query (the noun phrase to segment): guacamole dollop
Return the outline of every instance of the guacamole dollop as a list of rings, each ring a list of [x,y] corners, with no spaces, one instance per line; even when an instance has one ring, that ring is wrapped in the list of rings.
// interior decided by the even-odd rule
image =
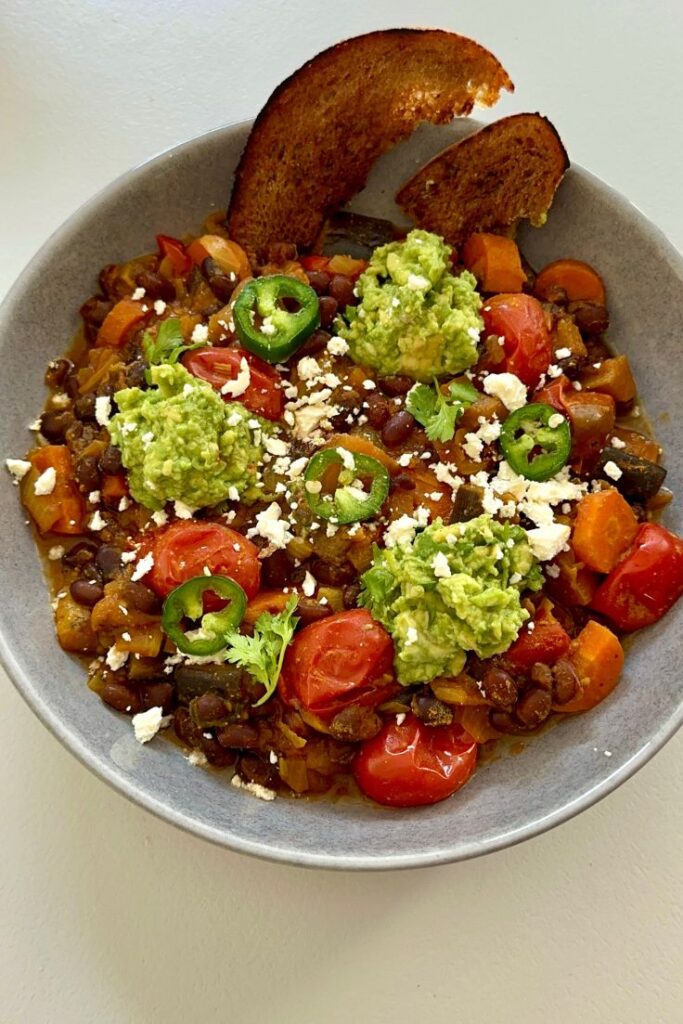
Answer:
[[[390,243],[376,249],[365,272],[360,275],[356,287],[360,301],[358,306],[346,308],[345,316],[348,323],[337,324],[338,334],[348,342],[353,361],[374,369],[381,375],[401,374],[423,382],[444,375],[455,375],[473,365],[477,359],[477,344],[483,325],[479,312],[482,302],[476,290],[476,279],[468,270],[456,276],[450,272],[450,249],[438,235],[417,229],[410,232],[404,241]]]
[[[474,651],[483,659],[507,650],[530,615],[521,605],[520,594],[523,589],[540,589],[543,579],[522,527],[501,523],[485,514],[468,522],[445,525],[438,519],[413,540],[390,549],[375,549],[373,565],[363,576],[360,601],[391,634],[395,645],[395,669],[399,682],[406,685],[458,674],[464,667],[467,651]]]
[[[263,454],[261,439],[267,426],[239,403],[226,403],[209,384],[193,376],[180,364],[152,366],[150,389],[129,388],[116,392],[115,399],[120,411],[110,419],[109,427],[112,443],[119,447],[123,464],[128,472],[129,489],[134,499],[149,509],[160,510],[167,501],[180,501],[193,508],[211,506],[231,496],[248,501],[258,497],[257,468]]]

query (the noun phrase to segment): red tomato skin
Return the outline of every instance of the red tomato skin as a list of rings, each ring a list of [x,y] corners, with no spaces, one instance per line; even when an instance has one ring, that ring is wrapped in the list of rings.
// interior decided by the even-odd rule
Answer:
[[[161,235],[157,235],[156,240],[162,257],[168,258],[175,274],[179,276],[184,276],[190,269],[192,265],[192,261],[184,244],[179,240],[171,236]]]
[[[280,695],[286,703],[306,709],[326,720],[351,704],[375,706],[397,690],[392,674],[394,649],[391,637],[363,608],[335,614],[308,626],[297,634],[286,655],[279,684]]]
[[[187,580],[203,574],[204,566],[208,567],[213,575],[227,575],[241,586],[249,599],[255,597],[260,585],[260,564],[258,560],[258,548],[236,531],[215,522],[181,521],[159,531],[152,538],[151,548],[155,563],[144,581],[163,599],[176,587]],[[209,594],[205,599],[205,610],[212,610],[225,604]]]
[[[640,526],[630,553],[613,569],[598,589],[591,603],[592,608],[608,617],[619,629],[628,632],[650,625],[665,615],[683,594],[683,540],[657,523],[645,523]]]
[[[523,625],[517,638],[504,656],[505,660],[515,668],[528,670],[536,663],[552,665],[569,650],[571,637],[555,618],[547,604],[543,603],[533,618],[534,629],[530,631],[527,624]]]
[[[237,377],[242,357],[246,360],[250,368],[251,379],[250,384],[244,393],[236,397],[227,394],[222,396],[226,402],[237,401],[256,414],[273,421],[280,420],[284,412],[285,398],[281,385],[281,378],[278,372],[257,356],[239,347],[229,348],[205,348],[186,353],[181,360],[185,368],[193,375],[208,382],[218,391],[229,380],[233,380]]]
[[[377,735],[363,744],[353,763],[353,770],[357,783],[366,796],[385,806],[409,807],[433,804],[449,797],[468,781],[474,770],[477,758],[477,743],[457,722],[448,726],[428,727],[410,713],[400,726],[394,719],[388,721]]]
[[[521,293],[505,293],[496,295],[485,301],[481,313],[484,323],[485,335],[495,335],[503,338],[505,357],[504,363],[497,366],[496,370],[514,373],[529,387],[536,387],[542,374],[546,372],[552,360],[552,345],[544,311],[539,302],[531,296]]]

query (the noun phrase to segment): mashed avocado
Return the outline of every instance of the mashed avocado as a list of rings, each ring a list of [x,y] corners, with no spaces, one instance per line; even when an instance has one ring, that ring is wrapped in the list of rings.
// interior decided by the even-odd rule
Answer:
[[[130,491],[134,499],[149,509],[158,510],[168,501],[180,501],[194,508],[214,505],[230,496],[238,496],[247,501],[258,498],[257,467],[262,458],[261,435],[266,426],[239,403],[225,403],[209,384],[194,377],[182,365],[165,365],[151,367],[152,389],[127,388],[116,393],[115,399],[120,410],[108,423],[112,442],[120,448],[123,464],[127,470]]]
[[[376,369],[380,375],[403,374],[420,381],[429,381],[436,376],[458,374],[477,361],[477,343],[483,324],[478,312],[482,303],[476,289],[476,279],[467,271],[455,277],[450,271],[450,249],[439,236],[422,230],[412,230],[403,242],[390,243],[375,250],[367,269],[359,278],[356,286],[360,301],[358,307],[348,307],[345,314],[349,324],[338,326],[338,334],[348,342],[352,358],[358,363]]]
[[[409,543],[389,549],[375,551],[373,566],[363,575],[360,601],[391,634],[395,644],[395,669],[399,682],[405,685],[429,681],[438,676],[455,676],[463,669],[467,651],[475,651],[482,659],[504,651],[511,645],[529,614],[520,604],[520,593],[524,588],[541,589],[542,578],[523,529],[514,525],[499,523],[488,515],[482,515],[468,522],[448,525],[437,520]]]

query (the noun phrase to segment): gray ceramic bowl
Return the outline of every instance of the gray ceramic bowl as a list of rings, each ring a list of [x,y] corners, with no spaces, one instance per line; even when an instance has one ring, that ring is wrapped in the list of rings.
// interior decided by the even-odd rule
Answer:
[[[471,783],[453,799],[427,809],[394,811],[359,803],[289,800],[262,803],[227,785],[225,776],[190,767],[178,749],[160,738],[143,748],[135,742],[129,720],[111,711],[86,689],[83,667],[61,651],[55,640],[48,594],[15,488],[5,479],[0,486],[0,514],[4,529],[0,571],[5,598],[0,607],[0,653],[19,691],[41,719],[70,750],[108,783],[143,807],[193,833],[233,849],[295,864],[345,868],[392,868],[433,864],[468,858],[521,841],[562,822],[607,794],[650,758],[675,731],[682,720],[683,676],[672,653],[681,647],[683,604],[632,644],[623,680],[615,693],[591,714],[573,718],[534,740],[523,755],[503,757],[479,771]],[[42,367],[62,352],[77,327],[79,304],[94,291],[99,267],[154,248],[154,233],[180,234],[196,230],[210,208],[226,206],[233,171],[249,125],[224,127],[163,154],[121,178],[80,209],[43,247],[17,282],[0,311],[2,456],[22,456],[32,439],[27,427],[43,403]],[[606,279],[612,316],[611,342],[630,356],[645,405],[666,450],[670,484],[678,495],[683,488],[683,420],[677,417],[683,385],[680,355],[683,299],[683,260],[661,234],[634,207],[590,174],[574,166],[561,187],[545,229],[523,231],[522,246],[533,265],[568,254],[595,263]],[[396,185],[451,139],[472,130],[472,121],[439,130],[422,130],[381,160],[365,190],[352,205],[357,210],[395,215],[391,199]],[[683,526],[680,501],[667,512],[666,522],[680,532]]]

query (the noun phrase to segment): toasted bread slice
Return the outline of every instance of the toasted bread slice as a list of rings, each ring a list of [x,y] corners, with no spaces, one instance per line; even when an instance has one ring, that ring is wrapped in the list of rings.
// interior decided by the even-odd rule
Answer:
[[[260,252],[271,241],[289,241],[305,248],[313,243],[326,213],[341,206],[362,187],[375,160],[396,142],[409,135],[420,122],[444,123],[471,110],[475,102],[489,106],[496,102],[501,89],[514,90],[511,80],[496,58],[473,40],[441,30],[397,29],[366,34],[343,42],[314,57],[276,89],[254,123],[236,173],[228,215],[229,235],[251,251]]]
[[[504,118],[450,146],[419,170],[397,193],[396,202],[419,227],[438,233],[454,245],[462,242],[474,231],[504,230],[522,219],[529,219],[533,225],[543,224],[555,192],[570,162],[556,130],[548,119],[536,113],[521,113]]]

